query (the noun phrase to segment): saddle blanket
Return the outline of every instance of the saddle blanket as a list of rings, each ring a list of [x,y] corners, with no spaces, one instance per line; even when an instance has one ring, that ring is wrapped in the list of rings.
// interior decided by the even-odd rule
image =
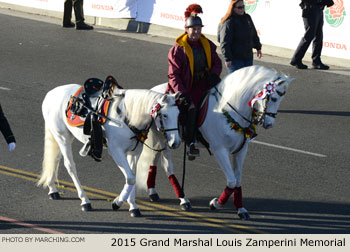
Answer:
[[[71,98],[68,104],[66,111],[66,119],[69,125],[75,127],[83,126],[85,122],[85,117],[82,117],[78,115],[72,114],[71,109],[73,98]],[[102,108],[101,115],[107,117],[109,108],[110,102],[109,100],[105,100],[103,103]],[[78,89],[76,93],[75,92],[74,97],[78,97],[82,92],[84,90],[84,86],[82,86],[82,87]],[[106,121],[106,119],[100,117],[99,121],[101,124],[102,126]]]

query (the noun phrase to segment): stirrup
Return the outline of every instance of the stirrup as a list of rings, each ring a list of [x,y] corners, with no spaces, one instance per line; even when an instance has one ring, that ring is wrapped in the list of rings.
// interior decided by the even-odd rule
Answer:
[[[187,153],[189,160],[193,160],[196,158],[194,157],[198,157],[200,156],[200,152],[199,149],[197,149],[194,142],[192,142],[189,146],[189,151],[188,149]]]
[[[79,152],[80,156],[85,157],[87,156],[91,148],[91,144],[90,140],[86,142]]]

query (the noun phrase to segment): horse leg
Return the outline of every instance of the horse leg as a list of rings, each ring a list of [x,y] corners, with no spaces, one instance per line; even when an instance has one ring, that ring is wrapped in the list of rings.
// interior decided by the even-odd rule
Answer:
[[[67,136],[62,135],[57,139],[56,139],[59,146],[64,159],[64,165],[67,169],[68,173],[71,177],[74,184],[76,188],[78,193],[78,197],[81,199],[81,207],[82,211],[91,211],[92,209],[90,201],[82,187],[82,186],[78,178],[77,173],[75,162],[74,163],[71,145],[73,139],[72,136]]]
[[[149,200],[152,202],[158,202],[160,199],[158,194],[155,188],[157,171],[157,165],[159,162],[159,158],[161,154],[160,152],[151,151],[150,155],[149,155],[151,160],[149,160],[150,165],[151,164],[148,171],[147,183],[147,187],[149,196]]]
[[[49,193],[48,194],[50,199],[57,200],[61,199],[60,195],[55,185],[55,180],[53,175],[50,180],[49,180],[47,185],[49,189]],[[55,161],[55,171],[57,171],[59,167],[61,158],[62,158],[62,154],[60,153],[59,152]]]
[[[209,205],[211,210],[216,210],[214,209],[220,208],[225,204],[233,192],[237,182],[235,175],[231,166],[230,157],[230,153],[225,149],[222,149],[218,150],[212,151],[219,165],[223,171],[225,175],[227,182],[226,188],[223,191],[220,197],[219,198],[215,198],[211,200]]]
[[[236,154],[233,158],[234,171],[236,179],[237,179],[236,186],[234,189],[233,194],[233,200],[234,206],[237,211],[239,217],[244,220],[248,220],[251,218],[250,217],[247,210],[243,207],[242,193],[241,180],[242,170],[245,157],[247,153],[248,148],[248,144],[246,144],[242,150]]]
[[[130,196],[130,199],[136,195],[134,194],[130,195],[135,189],[136,177],[134,173],[132,171],[130,167],[127,159],[124,152],[121,150],[117,148],[116,143],[114,145],[113,142],[109,145],[108,149],[110,154],[122,172],[124,176],[126,181],[122,190],[119,196],[114,199],[112,203],[112,209],[116,211],[117,210],[122,206],[124,202],[128,200]],[[135,203],[134,205],[130,207],[134,207],[134,209],[138,209],[138,208]],[[132,211],[130,216],[134,217]]]
[[[190,202],[185,196],[184,192],[177,179],[174,173],[173,162],[172,164],[171,157],[171,152],[169,149],[165,149],[167,150],[163,151],[162,158],[162,164],[168,177],[169,181],[171,184],[174,190],[177,197],[180,201],[180,208],[185,211],[189,211],[192,207]]]
[[[155,165],[150,165],[148,173],[147,182],[147,187],[149,196],[149,200],[152,202],[158,202],[160,199],[158,194],[155,188],[156,179],[157,171],[157,166]]]
[[[140,211],[136,204],[135,199],[136,184],[134,184],[132,189],[128,197],[127,201],[129,204],[129,210],[131,217],[140,217],[142,216]],[[133,155],[130,154],[127,156],[128,162],[131,169],[134,173],[136,173],[137,165],[142,149],[142,147],[140,146],[131,154]]]
[[[46,126],[45,128],[44,151],[44,155],[42,165],[42,172],[39,180],[37,183],[38,186],[42,185],[49,188],[49,192],[48,194],[50,199],[57,200],[61,198],[55,185],[55,179],[59,165],[61,157],[62,157],[58,144],[50,130]]]

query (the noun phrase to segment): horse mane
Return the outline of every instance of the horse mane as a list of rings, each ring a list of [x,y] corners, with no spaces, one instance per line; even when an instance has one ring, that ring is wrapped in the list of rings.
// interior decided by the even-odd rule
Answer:
[[[129,119],[129,124],[141,130],[142,129],[146,128],[147,125],[150,124],[151,120],[150,112],[154,104],[156,104],[164,94],[159,93],[151,90],[141,89],[129,89],[125,91],[124,103],[125,111],[124,116]]]
[[[255,65],[257,66],[246,67],[236,71],[233,73],[226,76],[221,82],[218,86],[218,88],[222,96],[217,105],[217,110],[221,112],[222,108],[229,102],[232,105],[237,109],[246,104],[245,103],[252,98],[261,91],[266,83],[276,80],[279,77],[284,80],[288,80],[288,76],[284,75],[279,75],[276,70],[272,70],[263,66],[259,66]]]

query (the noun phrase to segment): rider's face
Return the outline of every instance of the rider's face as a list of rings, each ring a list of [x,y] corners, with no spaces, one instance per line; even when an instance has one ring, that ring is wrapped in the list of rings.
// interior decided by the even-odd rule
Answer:
[[[192,40],[190,41],[195,41],[199,40],[201,33],[201,29],[202,29],[201,25],[194,25],[196,26],[185,28],[185,29],[188,35],[188,39]]]

